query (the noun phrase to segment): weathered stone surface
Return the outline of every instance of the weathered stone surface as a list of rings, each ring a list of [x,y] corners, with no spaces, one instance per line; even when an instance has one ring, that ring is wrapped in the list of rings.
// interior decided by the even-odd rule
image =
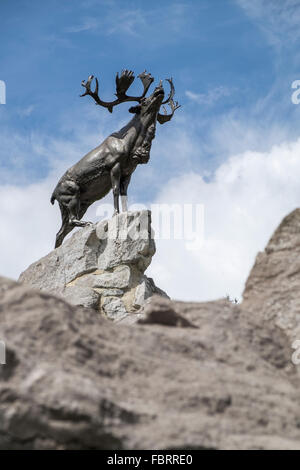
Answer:
[[[136,315],[155,318],[155,322],[130,325],[130,316],[118,324],[109,321],[91,309],[76,307],[47,293],[31,289],[24,285],[0,277],[0,338],[7,343],[7,364],[0,366],[0,449],[300,449],[300,420],[299,379],[295,366],[289,371],[275,358],[291,352],[287,336],[283,335],[279,343],[271,320],[254,327],[243,311],[243,306],[236,306],[225,300],[205,303],[172,302],[161,298],[149,298],[144,312]],[[163,321],[169,310],[171,319],[178,316],[187,322],[169,326]],[[258,333],[269,340],[258,349],[253,341]],[[262,314],[254,310],[253,316]]]
[[[288,338],[290,346],[294,340],[300,339],[300,221],[300,208],[286,216],[272,236],[264,252],[258,254],[253,268],[245,286],[243,307],[246,315],[252,322],[258,325],[268,324],[273,326],[278,335],[283,337],[282,342]],[[289,357],[284,361],[289,364]]]
[[[98,288],[125,288],[129,287],[131,279],[131,270],[129,266],[125,265],[123,266],[119,266],[111,272],[105,272],[102,274],[95,275],[94,278],[93,287]]]
[[[148,278],[146,275],[141,278],[141,282],[137,285],[134,296],[134,307],[138,309],[144,305],[146,300],[154,294],[161,295],[162,297],[169,298],[164,291],[163,291],[156,286],[152,278]]]
[[[137,212],[125,212],[120,214],[112,219],[103,221],[98,224],[96,231],[98,238],[102,239],[106,234],[110,235],[104,241],[101,251],[101,255],[98,260],[98,267],[102,269],[112,268],[121,264],[134,264],[140,271],[144,272],[149,265],[155,252],[155,245],[151,230],[151,212],[146,210]],[[119,243],[115,242],[119,239]]]
[[[115,321],[119,321],[127,316],[128,314],[124,304],[120,298],[110,297],[105,297],[103,298],[101,306],[104,312],[106,317],[110,319]]]
[[[74,233],[72,237],[65,241],[63,245],[32,265],[20,276],[19,281],[38,289],[61,296],[76,305],[94,308],[110,318],[117,321],[124,317],[123,309],[129,314],[137,311],[151,295],[156,294],[168,297],[163,291],[156,287],[152,279],[148,279],[144,274],[144,270],[148,267],[155,252],[155,245],[151,230],[151,212],[145,211],[122,213],[109,220],[102,221],[95,225],[89,226]],[[122,314],[117,312],[118,305]]]
[[[99,309],[100,295],[92,289],[88,287],[74,286],[69,286],[64,292],[64,297],[67,301],[73,305],[76,305],[84,307],[92,308],[96,310]]]
[[[55,294],[61,294],[65,286],[77,277],[98,268],[98,250],[101,243],[96,234],[96,230],[95,226],[90,226],[74,233],[72,237],[66,241],[63,245],[38,261],[32,264],[26,271],[21,274],[19,280],[33,287]]]

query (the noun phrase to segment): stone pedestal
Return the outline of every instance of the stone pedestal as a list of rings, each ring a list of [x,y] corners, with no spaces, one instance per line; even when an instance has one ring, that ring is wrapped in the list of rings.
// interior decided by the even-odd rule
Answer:
[[[79,230],[66,240],[62,246],[54,250],[46,256],[33,264],[21,274],[19,281],[44,291],[61,296],[74,305],[93,308],[114,321],[119,321],[129,314],[139,311],[146,299],[156,294],[168,297],[166,293],[157,288],[153,280],[144,274],[155,252],[155,245],[152,234],[151,225],[151,212],[146,211],[125,212],[106,220]]]

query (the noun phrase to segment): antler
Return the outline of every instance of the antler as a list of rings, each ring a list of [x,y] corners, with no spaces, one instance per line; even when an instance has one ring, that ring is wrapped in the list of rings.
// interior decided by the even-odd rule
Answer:
[[[163,105],[164,114],[160,114],[160,112],[157,116],[157,119],[160,124],[170,121],[174,114],[175,110],[182,106],[178,104],[178,102],[173,100],[175,93],[175,89],[172,78],[168,79],[165,79],[169,82],[170,86],[170,92],[168,97],[164,102],[163,100],[162,105],[167,103],[170,107],[172,112],[171,114],[167,114],[167,110]]]
[[[92,97],[98,105],[102,106],[106,108],[111,112],[113,111],[113,107],[121,103],[129,101],[135,101],[140,102],[145,96],[151,84],[154,80],[150,73],[147,73],[146,70],[137,76],[139,77],[143,85],[144,89],[142,95],[137,97],[127,96],[126,93],[129,88],[133,82],[135,78],[133,72],[126,69],[121,72],[120,78],[118,72],[116,78],[116,93],[117,99],[113,101],[109,102],[102,101],[98,95],[99,87],[99,83],[97,78],[95,78],[96,83],[94,93],[91,89],[91,84],[93,80],[94,76],[92,74],[85,83],[84,79],[81,84],[86,90],[81,96],[82,97],[88,95]]]

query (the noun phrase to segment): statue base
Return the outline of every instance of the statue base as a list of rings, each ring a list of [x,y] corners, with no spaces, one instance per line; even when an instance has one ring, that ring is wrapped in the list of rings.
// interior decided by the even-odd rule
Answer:
[[[168,298],[167,294],[156,286],[153,280],[144,274],[155,253],[155,244],[151,227],[151,211],[144,210],[133,212],[124,212],[112,218],[84,228],[77,231],[59,247],[40,260],[30,265],[28,269],[21,274],[19,281],[32,287],[60,296],[72,304],[92,308],[114,321],[120,321],[130,314],[138,313],[146,300],[154,294],[160,295]]]

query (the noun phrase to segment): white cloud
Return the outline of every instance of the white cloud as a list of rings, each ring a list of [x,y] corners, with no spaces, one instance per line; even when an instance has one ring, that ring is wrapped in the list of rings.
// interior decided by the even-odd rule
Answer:
[[[1,218],[0,243],[0,273],[8,277],[17,278],[21,271],[34,261],[46,254],[52,248],[55,235],[55,229],[59,224],[58,212],[52,208],[49,201],[49,197],[51,185],[51,181],[47,180],[43,182],[25,187],[8,186],[8,185],[0,187],[0,208]]]
[[[253,264],[257,252],[263,250],[272,233],[284,216],[300,204],[300,193],[299,176],[300,170],[300,139],[292,143],[287,142],[274,147],[268,152],[247,152],[231,157],[217,169],[211,181],[205,182],[199,174],[190,173],[168,182],[159,195],[156,202],[163,203],[203,203],[205,207],[205,243],[193,251],[189,250],[186,241],[157,241],[157,253],[148,272],[157,282],[160,287],[165,289],[171,297],[186,300],[206,300],[223,297],[228,294],[232,297],[241,297],[245,281]]]
[[[60,211],[56,202],[54,207],[50,203],[50,197],[58,179],[56,172],[41,182],[29,185],[25,187],[20,187],[7,185],[0,187],[0,211],[1,217],[0,240],[0,274],[9,277],[17,279],[22,271],[26,269],[31,263],[46,255],[54,248],[55,236],[61,225]],[[85,220],[96,221],[96,206],[94,205],[86,214]]]

